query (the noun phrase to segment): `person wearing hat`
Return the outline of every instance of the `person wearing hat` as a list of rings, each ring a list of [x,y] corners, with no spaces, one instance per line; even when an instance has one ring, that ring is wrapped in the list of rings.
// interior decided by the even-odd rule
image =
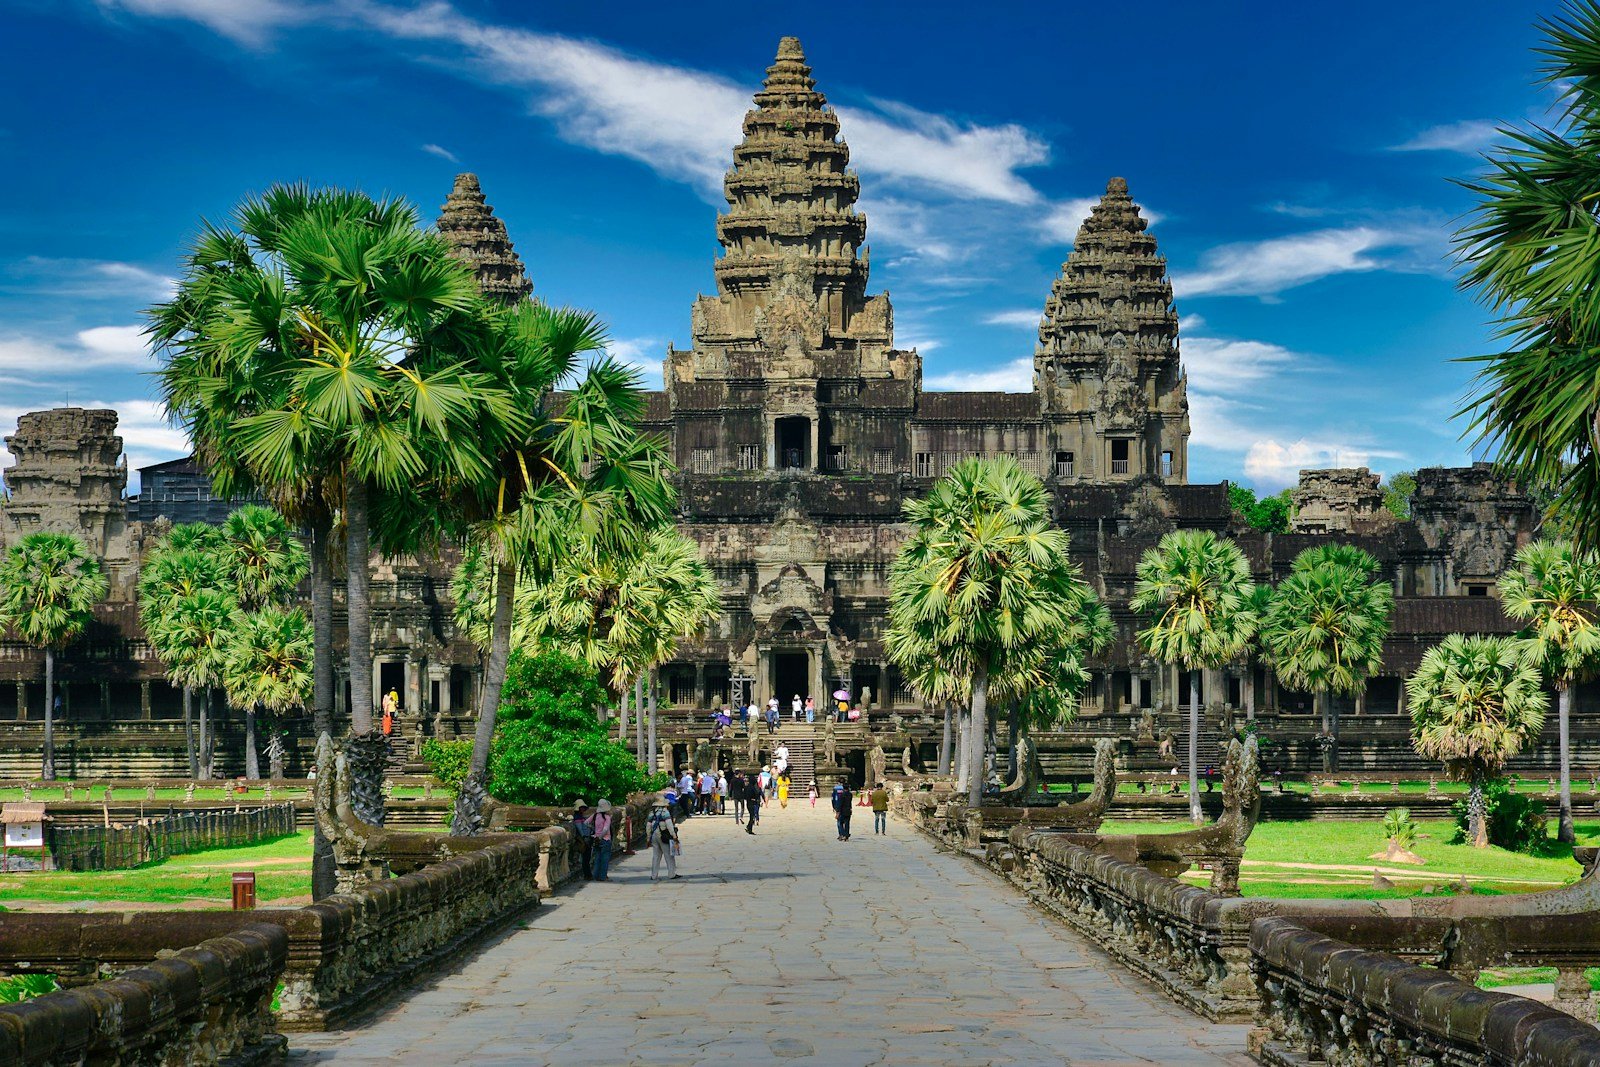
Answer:
[[[679,877],[676,871],[675,854],[678,838],[669,802],[665,797],[657,796],[646,822],[647,838],[652,850],[651,871],[652,882],[659,881],[659,870],[664,857],[669,878],[675,879]]]
[[[593,818],[593,879],[599,881],[607,881],[613,841],[613,829],[612,806],[609,800],[603,799],[598,802],[596,812]]]
[[[580,853],[581,873],[584,880],[590,880],[592,876],[593,850],[593,836],[594,828],[592,811],[584,800],[579,799],[575,805],[570,827],[578,842]]]

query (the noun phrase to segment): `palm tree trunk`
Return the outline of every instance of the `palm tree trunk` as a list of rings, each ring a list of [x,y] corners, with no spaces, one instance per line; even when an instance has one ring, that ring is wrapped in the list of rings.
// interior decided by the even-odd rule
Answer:
[[[55,780],[54,735],[54,651],[46,645],[45,650],[45,703],[44,736],[41,776],[46,781]]]
[[[637,762],[642,764],[645,752],[644,675],[641,671],[634,679],[635,737],[634,753]]]
[[[502,558],[496,569],[494,592],[495,597],[489,648],[480,697],[473,747],[468,773],[457,792],[451,832],[453,836],[473,836],[483,831],[482,807],[488,795],[487,784],[488,763],[501,695],[508,667],[517,569],[514,561]]]
[[[260,766],[257,747],[256,730],[256,706],[252,704],[245,709],[245,776],[248,780],[255,781],[260,779]]]
[[[333,570],[330,549],[332,518],[318,515],[311,524],[310,570],[311,574],[311,609],[313,629],[313,676],[312,727],[314,744],[324,735],[334,737],[335,679],[333,645]],[[324,835],[319,821],[313,820],[312,898],[316,901],[336,893],[336,863],[331,840]]]
[[[1193,824],[1197,826],[1203,824],[1203,819],[1198,788],[1198,761],[1201,683],[1201,670],[1192,670],[1190,674],[1191,691],[1190,697],[1188,769],[1191,819]]]
[[[952,730],[953,711],[951,703],[945,700],[943,712],[943,725],[941,743],[939,752],[938,773],[942,776],[949,775],[951,766]]]
[[[198,730],[199,742],[199,759],[201,780],[212,781],[213,727],[210,721],[210,713],[212,697],[211,689],[207,685],[200,709]]]
[[[1325,690],[1321,696],[1326,703],[1330,729],[1331,744],[1329,748],[1330,768],[1333,772],[1337,772],[1340,768],[1339,734],[1340,730],[1339,711],[1332,698],[1332,694]]]
[[[1332,725],[1330,718],[1330,702],[1325,691],[1319,690],[1314,693],[1314,707],[1320,716],[1323,737],[1330,739],[1324,742],[1322,750],[1323,771],[1330,774],[1335,768],[1333,760]]]
[[[623,687],[620,692],[619,705],[618,739],[620,743],[626,744],[629,724],[629,691],[627,687]]]
[[[972,711],[969,731],[971,735],[968,756],[970,766],[967,786],[969,806],[975,809],[981,805],[982,795],[984,752],[983,737],[988,718],[987,703],[989,680],[987,665],[981,664],[974,671],[972,687]]]
[[[195,780],[199,779],[199,770],[192,710],[192,686],[184,685],[182,692],[182,698],[184,729],[190,779]]]
[[[1476,848],[1486,848],[1488,844],[1486,799],[1484,793],[1482,774],[1474,772],[1470,780],[1468,799],[1468,826],[1470,843]]]
[[[1558,841],[1570,844],[1576,843],[1572,811],[1570,772],[1570,727],[1571,683],[1563,683],[1558,686],[1559,758],[1559,800]]]
[[[648,750],[646,767],[649,774],[655,774],[658,770],[657,752],[658,748],[658,708],[659,682],[654,667],[650,672],[648,690],[648,715],[647,744]]]
[[[353,475],[347,478],[345,503],[348,664],[351,701],[351,734],[344,745],[349,766],[352,808],[361,820],[380,827],[386,819],[382,785],[388,752],[385,738],[373,729],[373,698],[370,575],[370,488],[363,478]]]
[[[955,785],[957,794],[966,793],[969,765],[967,758],[969,735],[970,709],[962,708],[957,725],[954,758],[956,781]]]
[[[1008,713],[1008,744],[1009,748],[1008,767],[1011,779],[1015,780],[1017,774],[1018,754],[1018,747],[1020,732],[1020,699],[1013,699],[1010,703]]]

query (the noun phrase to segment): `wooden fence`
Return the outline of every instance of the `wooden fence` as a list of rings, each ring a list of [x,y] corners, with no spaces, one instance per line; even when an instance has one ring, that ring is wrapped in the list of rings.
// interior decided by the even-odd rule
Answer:
[[[248,845],[295,833],[295,806],[291,803],[280,803],[248,810],[169,813],[166,817],[144,819],[134,824],[117,826],[52,826],[48,831],[48,847],[52,864],[58,870],[87,871],[131,868],[172,856],[212,848]]]

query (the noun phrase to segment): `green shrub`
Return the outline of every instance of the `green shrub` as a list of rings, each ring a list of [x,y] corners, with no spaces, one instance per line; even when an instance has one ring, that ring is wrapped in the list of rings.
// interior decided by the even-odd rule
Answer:
[[[457,789],[466,776],[469,767],[473,742],[469,739],[440,740],[434,737],[424,740],[421,750],[421,755],[434,777],[451,790]]]
[[[1410,851],[1417,838],[1418,830],[1416,823],[1412,819],[1409,809],[1404,806],[1388,810],[1383,821],[1383,830],[1387,839],[1400,849]]]
[[[53,975],[29,973],[0,979],[0,1004],[9,1004],[20,1003],[35,997],[53,992],[59,987]]]
[[[1511,851],[1537,854],[1548,843],[1548,821],[1545,804],[1524,794],[1517,793],[1511,784],[1503,779],[1495,779],[1485,784],[1484,791],[1487,814],[1487,831],[1490,844]],[[1467,800],[1463,798],[1452,805],[1452,813],[1456,826],[1455,844],[1468,840]]]

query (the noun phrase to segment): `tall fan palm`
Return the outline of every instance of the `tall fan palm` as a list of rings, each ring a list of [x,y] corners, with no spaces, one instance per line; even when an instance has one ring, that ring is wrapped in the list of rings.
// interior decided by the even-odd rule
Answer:
[[[1413,725],[1413,746],[1420,756],[1443,761],[1451,775],[1468,781],[1469,836],[1474,847],[1488,846],[1484,785],[1513,756],[1524,750],[1542,730],[1547,703],[1538,667],[1526,658],[1515,639],[1453,634],[1425,654],[1417,671],[1407,682]]]
[[[1380,666],[1393,603],[1391,586],[1377,578],[1380,566],[1369,554],[1354,546],[1331,544],[1306,549],[1295,558],[1289,575],[1274,589],[1260,628],[1260,639],[1279,679],[1293,689],[1313,692],[1331,742],[1326,752],[1327,770],[1339,769],[1339,718],[1329,694],[1355,695],[1363,689],[1367,679]]]
[[[1559,15],[1541,21],[1541,80],[1558,94],[1566,110],[1553,128],[1502,129],[1507,143],[1493,152],[1488,173],[1462,184],[1478,201],[1469,221],[1455,236],[1465,288],[1472,289],[1496,313],[1507,350],[1470,358],[1481,365],[1473,398],[1463,412],[1472,416],[1471,430],[1505,468],[1529,484],[1550,488],[1582,548],[1600,548],[1600,304],[1600,92],[1600,4],[1593,0],[1570,0]]]
[[[363,819],[383,822],[381,777],[386,745],[373,728],[370,561],[375,531],[381,548],[414,543],[417,507],[395,506],[393,498],[438,499],[455,483],[483,481],[495,443],[524,416],[487,377],[468,368],[483,306],[474,277],[437,235],[424,232],[412,207],[338,190],[314,191],[291,185],[239,206],[232,230],[208,227],[197,241],[176,298],[152,311],[151,332],[170,356],[161,378],[169,412],[192,433],[221,489],[263,485],[269,497],[325,526],[330,496],[341,510],[345,528],[353,802]],[[314,609],[331,610],[331,600],[314,597]],[[319,638],[332,631],[318,622]]]
[[[149,643],[175,681],[174,667],[189,651],[187,646],[175,642],[180,633],[192,632],[171,626],[168,617],[176,602],[199,591],[224,591],[230,586],[230,579],[218,549],[221,541],[217,528],[203,523],[177,525],[148,551],[140,567],[138,594],[141,623]],[[191,778],[200,778],[193,714],[193,686],[180,682],[189,773]]]
[[[905,505],[912,532],[891,568],[889,626],[884,643],[891,661],[916,671],[933,649],[954,676],[965,679],[971,708],[965,750],[968,802],[975,807],[981,803],[983,748],[991,680],[1072,623],[1081,583],[1069,559],[1067,534],[1049,526],[1049,500],[1040,480],[1024,471],[1012,456],[968,460],[955,465],[924,498]]]
[[[285,518],[275,509],[247,504],[230,513],[221,527],[222,544],[220,548],[223,561],[232,577],[241,610],[252,611],[284,601],[305,577],[308,569],[308,552]]]
[[[272,718],[268,747],[272,778],[283,777],[283,744],[278,722],[282,716],[305,705],[312,691],[313,636],[309,622],[300,610],[271,606],[239,616],[223,662],[222,683],[232,705],[246,712],[246,778],[256,779],[261,776],[255,741],[257,711],[264,711]]]
[[[1202,820],[1198,790],[1198,760],[1201,670],[1219,668],[1245,651],[1255,634],[1259,619],[1249,564],[1237,545],[1208,531],[1182,530],[1164,535],[1157,547],[1146,552],[1138,565],[1135,591],[1129,607],[1151,619],[1151,625],[1138,635],[1146,650],[1160,662],[1179,665],[1190,672],[1189,752],[1188,761],[1191,818],[1198,825]]]
[[[1593,672],[1600,660],[1600,625],[1595,617],[1596,602],[1600,600],[1600,558],[1565,541],[1538,541],[1518,551],[1513,567],[1500,576],[1499,591],[1505,614],[1530,625],[1520,636],[1524,652],[1556,689],[1558,701],[1560,760],[1560,809],[1558,839],[1569,844],[1575,842],[1570,785],[1569,727],[1573,685]]]
[[[10,627],[25,642],[45,651],[45,708],[42,777],[47,781],[55,778],[54,739],[54,673],[56,652],[77,638],[92,619],[92,609],[108,592],[108,583],[99,563],[80,539],[68,534],[40,533],[23,536],[0,560],[0,629]]]

